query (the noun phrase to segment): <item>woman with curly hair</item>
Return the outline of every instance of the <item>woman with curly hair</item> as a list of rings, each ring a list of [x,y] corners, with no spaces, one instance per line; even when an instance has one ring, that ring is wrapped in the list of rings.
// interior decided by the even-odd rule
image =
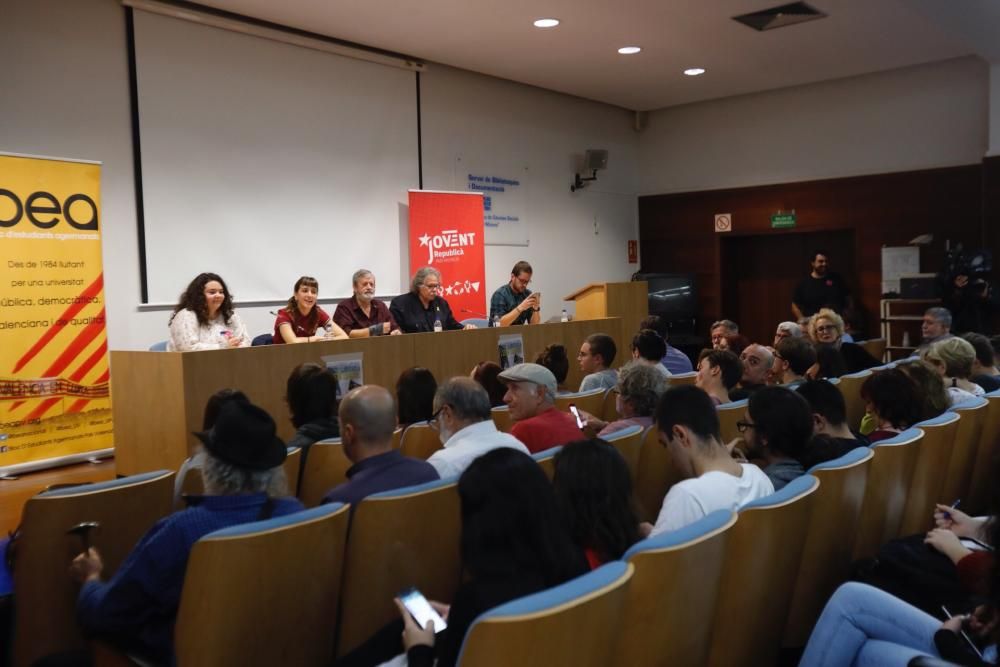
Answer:
[[[181,295],[168,324],[170,333],[167,351],[188,351],[245,347],[251,346],[251,339],[241,318],[234,311],[232,297],[222,278],[215,273],[201,273],[192,281]]]
[[[331,319],[330,315],[318,305],[318,281],[310,276],[302,276],[296,282],[293,288],[293,296],[289,299],[285,308],[278,312],[273,335],[273,344],[311,342],[327,339],[348,339],[347,333]],[[323,333],[316,333],[321,329],[325,329]]]
[[[859,345],[852,342],[845,342],[843,338],[845,330],[844,320],[834,311],[827,308],[822,308],[810,318],[808,329],[810,337],[817,347],[817,354],[822,347],[836,348],[842,358],[847,373],[853,373],[877,366],[880,362]]]
[[[619,419],[609,423],[602,420],[581,409],[581,416],[587,421],[587,425],[598,432],[599,437],[607,436],[617,431],[636,425],[640,426],[644,429],[653,425],[654,420],[653,416],[658,400],[668,387],[668,381],[661,371],[644,363],[633,360],[620,368],[616,388],[616,407]]]
[[[890,369],[870,375],[863,383],[860,390],[861,396],[866,404],[866,410],[871,416],[877,428],[868,436],[871,443],[893,437],[920,421],[922,407],[916,386],[908,376],[898,369]]]

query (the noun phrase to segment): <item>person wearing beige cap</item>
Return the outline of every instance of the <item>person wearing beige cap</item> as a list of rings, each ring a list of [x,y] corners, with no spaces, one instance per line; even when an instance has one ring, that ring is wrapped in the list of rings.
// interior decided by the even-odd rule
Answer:
[[[554,376],[546,367],[532,363],[523,363],[515,365],[499,374],[498,378],[508,387],[503,401],[508,405],[513,423],[510,433],[524,444],[530,452],[535,453],[585,437],[570,414],[556,409],[554,402],[558,385]]]

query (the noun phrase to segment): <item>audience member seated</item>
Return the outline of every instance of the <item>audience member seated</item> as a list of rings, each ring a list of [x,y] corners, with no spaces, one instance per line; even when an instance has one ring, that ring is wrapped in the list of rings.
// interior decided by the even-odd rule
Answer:
[[[195,542],[210,532],[235,525],[293,513],[303,508],[295,498],[272,498],[266,492],[274,474],[279,471],[286,456],[286,445],[277,437],[274,421],[264,410],[247,402],[230,400],[224,404],[212,429],[197,434],[206,451],[203,472],[206,494],[193,500],[189,508],[160,520],[139,542],[109,581],[101,581],[103,566],[100,555],[94,547],[77,556],[72,562],[71,573],[82,585],[77,604],[78,618],[86,634],[107,640],[122,650],[158,664],[173,662],[173,630],[180,599],[188,557]]]
[[[588,336],[582,345],[577,357],[581,371],[586,374],[581,383],[579,391],[583,392],[601,388],[606,389],[613,388],[617,382],[617,371],[611,367],[617,352],[616,345],[612,337],[599,333]]]
[[[789,321],[785,321],[778,324],[776,330],[774,338],[773,345],[777,346],[778,342],[783,339],[788,337],[799,338],[803,337],[803,331],[798,323]]]
[[[805,376],[809,379],[831,379],[838,378],[847,373],[846,366],[839,350],[829,345],[815,345],[816,355],[816,363],[806,371]]]
[[[681,374],[693,371],[693,365],[687,355],[669,344],[669,332],[667,320],[654,314],[645,318],[640,324],[640,329],[651,329],[660,335],[666,345],[666,351],[660,362],[671,374]]]
[[[347,335],[331,318],[329,314],[318,305],[318,280],[309,276],[302,276],[296,282],[293,288],[293,295],[288,301],[287,306],[279,311],[276,318],[272,340],[272,344],[287,344],[307,342],[328,339],[345,339]],[[317,333],[322,328],[324,333]]]
[[[710,335],[712,347],[716,349],[725,349],[721,347],[723,338],[729,335],[734,335],[739,334],[739,327],[734,321],[723,319],[713,323],[710,329]]]
[[[645,329],[640,331],[632,338],[631,347],[632,358],[634,362],[654,368],[666,378],[670,376],[670,372],[659,362],[665,354],[666,344],[656,332],[650,329]]]
[[[1000,389],[1000,372],[995,364],[995,352],[988,338],[981,334],[969,332],[961,337],[971,344],[975,351],[975,358],[972,365],[971,381],[983,388],[985,392],[991,392]]]
[[[786,337],[776,343],[774,351],[774,364],[772,368],[772,375],[779,383],[794,389],[806,381],[805,374],[816,362],[816,350],[810,341],[800,337]]]
[[[743,366],[738,356],[728,350],[722,349],[704,349],[699,356],[696,386],[705,391],[717,406],[731,401],[729,393],[737,386],[743,374]]]
[[[910,378],[914,384],[917,392],[919,407],[919,422],[939,416],[950,407],[950,399],[944,385],[941,375],[927,363],[919,361],[910,363],[899,364],[897,368]]]
[[[743,370],[738,389],[729,393],[733,401],[749,398],[752,394],[766,386],[774,361],[774,356],[768,348],[758,344],[751,344],[740,354],[740,359],[743,366]]]
[[[242,391],[226,388],[215,393],[207,401],[203,415],[202,430],[207,431],[213,427],[218,417],[219,411],[224,404],[230,401],[241,401],[249,404],[249,399]],[[205,456],[203,448],[197,445],[192,456],[183,462],[175,477],[174,506],[180,506],[181,497],[185,479],[189,471],[193,469],[201,470],[204,464]]]
[[[403,333],[394,320],[388,306],[382,301],[376,298],[376,279],[373,273],[366,269],[360,269],[352,275],[353,295],[338,304],[333,316],[334,322],[352,338],[361,338],[384,335],[397,335]]]
[[[751,345],[751,341],[741,334],[736,333],[734,334],[724,334],[714,349],[729,350],[738,356],[742,355],[744,350]]]
[[[632,361],[622,367],[619,371],[619,379],[617,387],[616,404],[619,419],[608,423],[580,409],[581,416],[587,421],[588,426],[598,432],[599,437],[603,437],[623,429],[637,425],[645,429],[653,425],[656,406],[659,398],[667,388],[666,378],[656,369],[647,365]]]
[[[438,432],[443,448],[431,455],[427,462],[436,469],[442,479],[460,475],[476,458],[498,447],[509,447],[528,454],[528,449],[513,435],[498,431],[491,417],[491,407],[487,393],[478,383],[467,378],[457,377],[445,381],[438,389],[434,398],[434,417],[430,423]]]
[[[813,436],[797,458],[807,472],[812,466],[841,457],[855,448],[869,445],[868,441],[855,434],[846,422],[846,406],[843,396],[836,386],[824,380],[811,380],[797,387],[797,393],[808,402],[812,413]]]
[[[826,308],[821,308],[810,320],[809,330],[811,338],[817,346],[830,346],[837,349],[842,357],[847,373],[853,373],[877,366],[881,363],[859,345],[855,343],[843,341],[844,325],[842,318],[835,312]]]
[[[642,532],[654,535],[683,528],[714,511],[722,509],[735,511],[747,503],[774,493],[774,488],[768,477],[755,465],[736,461],[725,444],[721,442],[719,420],[714,404],[705,392],[695,386],[681,386],[669,389],[661,398],[656,414],[660,443],[668,448],[673,466],[685,479],[673,485],[665,497],[655,525],[643,524]]]
[[[567,412],[555,408],[556,383],[553,374],[545,367],[532,363],[516,364],[498,376],[508,387],[503,401],[509,406],[510,417],[513,422],[510,433],[524,444],[532,454],[585,437],[578,427],[575,418]]]
[[[398,425],[404,428],[414,423],[430,420],[433,414],[433,400],[437,387],[437,383],[431,371],[421,367],[413,367],[402,372],[396,383],[396,394],[398,405]]]
[[[352,512],[360,501],[372,494],[440,479],[438,473],[429,462],[405,456],[393,447],[393,435],[396,425],[396,408],[391,394],[385,388],[374,385],[365,385],[352,390],[341,400],[339,408],[344,453],[353,464],[347,471],[348,481],[333,488],[323,497],[323,503],[344,502],[352,505]]]
[[[221,277],[213,273],[201,273],[192,281],[181,295],[168,323],[169,331],[167,351],[190,351],[244,347],[250,347],[251,339],[241,318],[234,310],[232,296]]]
[[[748,458],[763,462],[763,472],[767,475],[776,491],[806,472],[799,460],[813,432],[812,415],[807,401],[795,392],[783,387],[766,387],[750,396],[744,420],[737,424],[747,445]]]
[[[302,461],[304,465],[310,445],[320,440],[339,437],[340,433],[337,416],[337,393],[339,389],[337,379],[322,365],[315,363],[304,363],[294,369],[288,378],[286,386],[286,400],[290,410],[292,424],[297,428],[296,432],[288,442],[288,446],[303,448]]]
[[[613,446],[599,439],[592,439],[568,443],[555,455],[553,485],[557,503],[574,542],[583,550],[592,569],[610,561],[619,559],[629,547],[640,539],[638,517],[633,499],[631,479],[628,467],[621,455]]]
[[[970,380],[975,351],[971,344],[963,339],[954,336],[935,343],[921,352],[921,359],[929,364],[941,377],[950,400],[950,405],[955,405],[971,398],[985,394],[984,389]]]
[[[923,316],[921,327],[922,340],[916,351],[917,354],[921,354],[933,344],[954,337],[950,330],[952,323],[952,314],[947,308],[939,307],[933,307],[926,310]]]
[[[405,650],[407,663],[411,667],[451,667],[456,664],[466,634],[475,617],[501,604],[560,584],[587,572],[587,563],[581,551],[574,543],[556,504],[552,486],[536,462],[528,456],[508,448],[499,448],[476,459],[459,479],[458,490],[461,506],[461,553],[466,575],[450,606],[431,600],[432,605],[446,620],[448,627],[437,635],[431,627],[421,629],[397,599],[401,619],[389,624],[356,650],[338,662],[338,667],[379,665]]]
[[[995,564],[994,551],[980,548],[974,542],[963,542],[962,540],[974,540],[984,545],[995,547],[991,540],[993,537],[990,524],[995,517],[972,517],[953,506],[938,504],[934,513],[935,527],[927,533],[924,542],[950,559],[955,566],[959,583],[965,592],[973,596],[989,595],[991,581],[989,575]],[[969,546],[978,547],[970,550]]]
[[[569,369],[569,361],[566,349],[562,344],[555,343],[546,346],[536,358],[534,362],[549,369],[553,374],[556,379],[557,385],[557,394],[570,393],[566,388],[565,384]]]
[[[891,438],[920,421],[920,403],[914,383],[898,369],[889,369],[872,375],[865,380],[861,387],[861,397],[866,403],[866,412],[870,414],[876,427],[868,436],[869,441],[873,444],[880,440]]]
[[[490,361],[482,361],[476,365],[471,374],[471,378],[486,390],[491,407],[496,407],[504,405],[503,398],[507,388],[499,381],[498,376],[502,369],[497,363]]]

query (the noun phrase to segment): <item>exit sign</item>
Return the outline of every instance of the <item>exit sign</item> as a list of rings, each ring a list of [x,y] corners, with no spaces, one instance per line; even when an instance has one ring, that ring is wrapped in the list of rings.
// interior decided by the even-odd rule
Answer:
[[[792,213],[776,213],[771,216],[771,228],[792,228],[796,226],[796,215],[793,211]]]

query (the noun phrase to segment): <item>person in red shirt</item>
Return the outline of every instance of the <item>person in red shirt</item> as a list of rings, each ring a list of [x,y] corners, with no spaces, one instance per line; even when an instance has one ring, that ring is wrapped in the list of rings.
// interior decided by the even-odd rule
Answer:
[[[348,336],[317,303],[318,295],[318,280],[309,276],[302,276],[295,283],[293,296],[289,300],[287,306],[278,312],[273,337],[273,344],[310,342],[326,339],[344,339]],[[321,334],[316,332],[321,329],[325,329]]]
[[[534,454],[585,437],[573,416],[556,408],[554,403],[557,387],[555,376],[546,367],[533,363],[524,363],[515,365],[499,374],[498,378],[508,387],[503,400],[509,407],[511,419],[514,423],[510,432]]]

